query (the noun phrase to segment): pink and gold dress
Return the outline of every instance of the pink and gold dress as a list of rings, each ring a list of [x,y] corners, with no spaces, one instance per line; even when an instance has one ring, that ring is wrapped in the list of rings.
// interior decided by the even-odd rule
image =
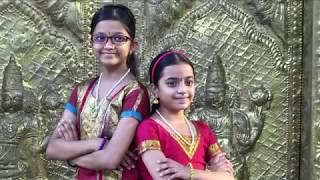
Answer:
[[[99,108],[95,108],[95,98],[92,93],[97,83],[97,79],[94,79],[81,84],[74,89],[68,102],[65,107],[67,109],[74,113],[77,117],[77,130],[81,140],[100,137],[107,137],[107,139],[111,139],[113,134],[114,133],[119,122],[122,118],[131,117],[139,121],[143,120],[143,118],[148,117],[150,111],[149,98],[147,90],[142,84],[135,80],[130,81],[127,85],[124,86],[112,97],[103,102]],[[127,170],[122,171],[116,170],[108,170],[106,169],[98,171],[86,169],[78,166],[77,177],[78,180],[110,180],[131,179],[133,180],[138,179],[138,173],[137,169]],[[134,148],[131,144],[131,150]]]
[[[170,133],[154,120],[150,118],[140,123],[136,133],[135,140],[138,149],[139,155],[138,165],[140,174],[143,180],[152,180],[152,178],[144,164],[141,157],[143,153],[149,150],[160,150],[166,157],[176,161],[185,166],[191,163],[195,169],[205,170],[207,164],[213,156],[223,151],[217,142],[216,136],[206,124],[200,121],[192,121],[197,131],[196,142],[191,146],[190,146],[183,142],[177,135]],[[188,136],[183,137],[191,142],[191,138],[192,137]]]

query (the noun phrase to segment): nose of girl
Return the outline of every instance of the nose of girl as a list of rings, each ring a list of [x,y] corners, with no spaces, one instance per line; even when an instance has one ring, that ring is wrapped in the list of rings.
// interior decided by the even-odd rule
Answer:
[[[104,46],[104,48],[109,49],[113,49],[115,45],[113,43],[111,39],[107,39],[107,41]]]
[[[178,86],[177,93],[181,94],[185,94],[186,92],[186,86],[184,84],[180,84],[182,85]]]

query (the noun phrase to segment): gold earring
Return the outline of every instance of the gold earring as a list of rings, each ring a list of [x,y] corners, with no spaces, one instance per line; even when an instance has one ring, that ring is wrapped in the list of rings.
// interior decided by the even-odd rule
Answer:
[[[159,104],[159,100],[158,99],[154,99],[153,102],[153,104]]]

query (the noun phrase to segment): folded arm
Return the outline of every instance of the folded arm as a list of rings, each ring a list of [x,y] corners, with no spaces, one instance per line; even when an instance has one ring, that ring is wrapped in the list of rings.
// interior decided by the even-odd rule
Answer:
[[[137,120],[131,117],[122,118],[119,123],[110,141],[106,145],[104,149],[85,155],[76,158],[72,160],[72,163],[78,166],[93,170],[108,169],[114,169],[118,167],[122,159],[128,150],[129,146],[130,146],[136,130],[138,124]]]
[[[77,136],[75,128],[76,126],[76,118],[75,114],[66,109],[64,112],[62,117],[50,138],[46,151],[46,156],[48,159],[65,160],[69,160],[79,156],[93,152],[97,150],[102,140],[100,138],[85,140],[80,140]]]
[[[190,179],[193,171],[193,178],[197,180],[222,180],[220,179],[227,180],[234,180],[233,174],[227,171],[233,168],[231,163],[227,160],[223,158],[218,156],[217,158],[212,159],[210,166],[214,168],[215,171],[208,171],[195,169],[191,170],[191,167],[188,165],[183,165],[171,159],[165,157],[161,151],[157,150],[150,150],[142,153],[142,159],[149,172],[153,179],[157,180],[172,179]]]
[[[234,180],[233,171],[233,166],[230,160],[229,160],[225,157],[225,153],[220,152],[211,158],[209,162],[209,170],[211,171],[207,171],[195,170],[195,179],[208,179],[216,180],[214,179]]]
[[[164,154],[159,150],[149,150],[147,151],[146,151],[142,154],[142,158],[143,162],[147,169],[149,173],[152,177],[155,180],[167,180],[169,176],[163,176],[160,172],[159,174],[159,170],[161,166],[159,163],[160,160],[166,158]]]

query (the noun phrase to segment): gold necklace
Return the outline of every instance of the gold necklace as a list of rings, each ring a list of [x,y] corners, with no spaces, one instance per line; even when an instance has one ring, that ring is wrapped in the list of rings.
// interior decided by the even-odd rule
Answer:
[[[185,120],[191,135],[192,139],[191,143],[190,143],[184,138],[183,137],[169,122],[157,109],[156,112],[164,123],[177,135],[178,135],[179,138],[186,144],[190,146],[193,146],[195,142],[195,136],[193,130],[191,126],[191,123],[187,119],[186,117],[184,118]]]

